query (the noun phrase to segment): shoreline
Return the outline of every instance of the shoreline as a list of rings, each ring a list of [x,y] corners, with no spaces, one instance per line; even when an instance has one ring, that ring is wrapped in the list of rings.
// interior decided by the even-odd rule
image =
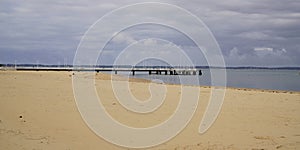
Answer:
[[[279,90],[269,89],[253,88],[235,87],[231,87],[229,86],[225,87],[219,86],[215,86],[199,85],[201,86],[195,85],[186,85],[182,84],[164,83],[165,85],[186,86],[193,87],[210,88],[214,87],[215,88],[221,88],[238,90],[245,91],[257,91],[273,93],[289,93],[291,94],[296,93],[300,93],[300,91],[288,90]],[[49,72],[53,72],[60,73],[58,72],[66,73],[70,73],[71,76],[73,72],[74,73],[79,72],[77,71],[26,71],[8,70],[0,70],[0,72],[25,72],[29,73],[36,72],[45,72],[45,73]],[[112,74],[100,72],[95,72],[95,75],[100,74],[102,74],[106,76],[106,78],[101,80],[111,80],[111,77],[107,78],[107,75],[116,77],[118,78],[114,78],[118,80],[123,80],[127,79],[127,77],[120,74],[114,75],[116,74]],[[146,83],[150,82],[155,83],[148,79],[141,78],[137,78],[133,76],[129,76],[129,82],[142,82]],[[161,83],[156,83],[159,84]]]

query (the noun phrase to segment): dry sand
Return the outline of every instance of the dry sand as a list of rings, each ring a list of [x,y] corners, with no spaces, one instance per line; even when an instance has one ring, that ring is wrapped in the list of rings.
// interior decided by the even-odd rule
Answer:
[[[30,72],[0,71],[0,150],[8,150],[12,149],[16,150],[23,149],[27,150],[48,149],[66,150],[71,149],[128,149],[111,144],[100,138],[89,129],[81,117],[74,100],[72,88],[72,72]],[[200,120],[201,120],[209,98],[210,91],[210,87],[201,87],[201,98],[196,112],[189,125],[178,135],[167,143],[151,148],[152,149],[300,149],[300,92],[294,92],[228,88],[223,106],[218,118],[211,128],[204,134],[200,135],[197,133]],[[154,113],[141,115],[128,111],[121,106],[113,95],[110,84],[109,75],[97,74],[96,79],[96,86],[98,92],[104,100],[103,103],[109,114],[122,123],[136,127],[146,127],[159,123],[169,117],[176,108],[180,93],[180,86],[176,85],[167,85],[168,91],[165,103]],[[150,95],[148,88],[149,82],[141,79],[131,79],[130,88],[134,95],[141,100],[146,100]],[[122,76],[117,79],[123,80]]]

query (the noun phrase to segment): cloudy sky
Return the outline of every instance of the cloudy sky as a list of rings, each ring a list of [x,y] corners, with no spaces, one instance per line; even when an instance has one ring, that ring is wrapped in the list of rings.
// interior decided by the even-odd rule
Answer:
[[[166,0],[164,1],[155,1],[176,5],[189,11],[203,21],[215,37],[218,42],[227,66],[300,66],[300,0],[229,0],[225,1],[209,0],[190,0],[188,1]],[[24,1],[12,0],[0,0],[0,63],[31,63],[54,64],[72,63],[78,45],[85,32],[100,18],[109,12],[123,6],[143,1],[127,0],[120,1],[112,0],[86,0],[82,1],[62,0],[43,1],[39,0],[28,0]],[[168,51],[163,48],[169,45],[171,49],[175,47],[183,48],[190,57],[195,61],[196,65],[206,65],[197,47],[187,38],[177,31],[163,26],[145,24],[138,26],[129,28],[119,33],[112,38],[105,47],[106,50],[102,55],[100,62],[104,64],[111,64],[123,48],[133,43],[140,42],[135,47],[142,47],[151,44],[161,46],[160,55],[170,55]],[[162,11],[152,10],[159,15],[174,17],[169,13],[165,13]],[[184,22],[184,20],[175,20],[179,23]],[[127,17],[120,17],[121,22]]]

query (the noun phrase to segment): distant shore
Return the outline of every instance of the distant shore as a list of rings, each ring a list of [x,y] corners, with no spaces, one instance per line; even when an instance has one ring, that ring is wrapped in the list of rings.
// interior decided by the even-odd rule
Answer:
[[[0,71],[0,149],[5,149],[9,150],[20,149],[126,149],[107,142],[93,133],[87,126],[82,119],[75,103],[72,87],[72,72],[38,71]],[[166,143],[149,149],[300,149],[300,92],[289,91],[269,90],[238,88],[227,88],[224,103],[222,109],[218,118],[211,128],[205,133],[201,135],[197,133],[199,124],[202,118],[211,93],[210,91],[212,87],[205,86],[200,88],[200,97],[197,110],[188,126],[178,135]],[[127,110],[119,103],[112,90],[110,74],[97,73],[95,76],[95,86],[102,103],[110,115],[120,122],[129,126],[138,127],[148,127],[160,123],[168,118],[175,110],[178,104],[181,93],[180,90],[181,85],[166,85],[167,91],[163,106],[153,113],[140,115]],[[151,95],[148,89],[151,83],[150,80],[130,78],[129,83],[132,94],[138,99],[142,101],[147,100]],[[121,82],[128,80],[121,76],[114,76],[113,79]]]
[[[299,70],[300,72],[300,67],[296,66],[225,66],[227,67],[221,66],[203,66],[195,65],[194,68],[199,69],[241,69],[259,69],[284,70]],[[58,65],[48,64],[0,64],[0,70],[7,68],[11,68],[12,69],[16,67],[26,67],[37,68],[41,67],[56,68],[71,68],[76,67],[76,66],[69,64]],[[98,67],[105,67],[103,68],[110,67],[126,67],[130,68],[135,67],[139,68],[146,67],[171,67],[169,66],[161,66],[157,65],[151,66],[138,66],[120,65],[115,66],[113,65],[82,65],[81,67],[91,68]],[[189,66],[171,66],[174,67],[183,67],[181,68],[187,67],[191,67]]]

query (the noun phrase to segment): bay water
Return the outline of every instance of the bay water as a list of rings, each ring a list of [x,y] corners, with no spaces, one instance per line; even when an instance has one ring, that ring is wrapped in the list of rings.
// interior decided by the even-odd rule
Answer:
[[[226,69],[226,87],[247,88],[264,89],[275,90],[296,91],[300,91],[300,70],[272,69]],[[142,78],[152,80],[156,82],[160,82],[172,84],[196,85],[205,86],[211,86],[211,69],[201,69],[203,74],[201,76],[197,75],[198,76],[188,75],[181,76],[173,75],[151,75],[144,73],[136,73],[134,76],[130,75],[130,77],[138,78]],[[194,79],[197,78],[197,80]],[[218,85],[221,86],[223,85]]]

